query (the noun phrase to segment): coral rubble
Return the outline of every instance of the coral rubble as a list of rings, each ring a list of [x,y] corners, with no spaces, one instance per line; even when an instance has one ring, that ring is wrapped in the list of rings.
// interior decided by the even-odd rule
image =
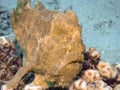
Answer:
[[[72,90],[120,90],[120,64],[116,64],[110,65],[109,62],[105,61],[103,61],[100,59],[100,55],[96,49],[94,48],[91,49],[91,47],[88,52],[85,52],[83,68],[81,72],[80,73],[79,75],[78,73],[78,79],[74,81],[71,85],[69,89]],[[91,54],[95,52],[96,53],[96,57],[99,57],[95,59],[94,58],[95,56]],[[92,53],[91,51],[92,49]]]
[[[16,52],[15,47],[12,42],[10,42],[9,38],[5,37],[0,37],[0,86],[6,81],[12,79],[15,74],[22,65],[22,61],[21,58],[16,55]]]

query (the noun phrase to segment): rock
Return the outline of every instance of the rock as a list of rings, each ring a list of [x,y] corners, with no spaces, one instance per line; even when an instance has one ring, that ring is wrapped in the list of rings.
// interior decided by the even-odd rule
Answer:
[[[84,56],[85,46],[82,41],[81,31],[82,31],[81,27],[78,25],[78,21],[76,16],[74,12],[72,11],[67,11],[66,13],[55,11],[50,11],[45,8],[39,1],[37,5],[37,8],[33,8],[27,5],[24,7],[22,7],[21,11],[19,14],[14,10],[12,14],[12,21],[14,32],[18,41],[20,45],[23,50],[25,56],[24,67],[21,68],[14,77],[14,78],[6,83],[8,88],[16,88],[17,85],[20,81],[28,72],[33,71],[35,72],[35,78],[33,82],[35,85],[39,85],[43,87],[48,87],[49,84],[45,82],[50,82],[55,84],[55,86],[60,86],[65,87],[69,85],[69,84],[73,79],[80,71],[82,67],[82,64],[84,60]]]

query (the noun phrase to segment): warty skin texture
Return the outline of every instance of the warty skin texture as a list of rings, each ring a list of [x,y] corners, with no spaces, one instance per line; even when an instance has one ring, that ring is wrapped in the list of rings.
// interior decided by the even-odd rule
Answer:
[[[28,3],[22,10],[22,13],[18,15],[16,11],[14,10],[12,14],[12,23],[14,31],[14,32],[19,43],[24,52],[25,57],[24,66],[21,68],[19,70],[16,74],[13,79],[7,82],[6,83],[8,88],[16,88],[16,87],[20,81],[24,76],[26,74],[31,71],[35,71],[35,78],[33,82],[36,85],[40,85],[44,87],[48,87],[47,83],[46,85],[46,80],[52,82],[57,86],[61,85],[63,87],[68,86],[71,81],[72,83],[73,77],[75,77],[77,73],[79,73],[82,67],[82,65],[84,57],[85,46],[82,41],[81,30],[82,30],[80,26],[78,24],[77,18],[74,12],[72,11],[67,11],[66,13],[55,11],[50,11],[46,9],[45,8],[39,1],[34,8],[31,8]]]

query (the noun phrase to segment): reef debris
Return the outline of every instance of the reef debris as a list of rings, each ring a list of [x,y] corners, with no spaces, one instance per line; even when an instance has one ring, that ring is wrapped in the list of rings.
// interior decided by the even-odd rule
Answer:
[[[1,37],[0,38],[0,88],[2,84],[6,82],[4,81],[7,81],[13,78],[13,77],[18,70],[22,65],[22,61],[20,57],[16,55],[16,52],[15,47],[11,41],[8,37],[3,36]]]
[[[120,63],[111,65],[108,61],[102,60],[100,59],[100,55],[96,49],[94,48],[90,48],[88,52],[87,50],[84,55],[85,55],[84,57],[83,68],[79,74],[78,74],[77,78],[70,86],[69,90],[120,90]],[[96,57],[98,57],[95,61],[95,58],[93,61],[94,55],[92,55],[93,52],[94,54],[94,50],[96,54],[97,51]],[[91,49],[92,51],[92,52],[91,54]]]

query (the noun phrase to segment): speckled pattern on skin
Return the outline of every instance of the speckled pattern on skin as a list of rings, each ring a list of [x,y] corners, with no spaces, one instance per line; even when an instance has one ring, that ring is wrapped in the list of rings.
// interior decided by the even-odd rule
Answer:
[[[66,13],[55,11],[50,11],[46,9],[45,8],[41,3],[38,3],[36,7],[37,8],[32,8],[27,4],[23,9],[22,13],[19,15],[14,11],[13,10],[12,17],[12,21],[14,32],[18,41],[24,52],[26,63],[24,60],[24,67],[21,68],[17,73],[13,79],[7,82],[7,87],[10,88],[15,88],[19,82],[24,76],[26,74],[30,71],[34,71],[35,73],[35,78],[33,82],[36,85],[40,85],[44,87],[48,87],[48,86],[45,81],[49,81],[55,83],[56,86],[59,85],[63,87],[68,86],[69,84],[80,70],[81,70],[84,57],[85,46],[82,41],[81,32],[82,28],[78,25],[78,21],[76,16],[74,12],[72,11],[67,11]]]

